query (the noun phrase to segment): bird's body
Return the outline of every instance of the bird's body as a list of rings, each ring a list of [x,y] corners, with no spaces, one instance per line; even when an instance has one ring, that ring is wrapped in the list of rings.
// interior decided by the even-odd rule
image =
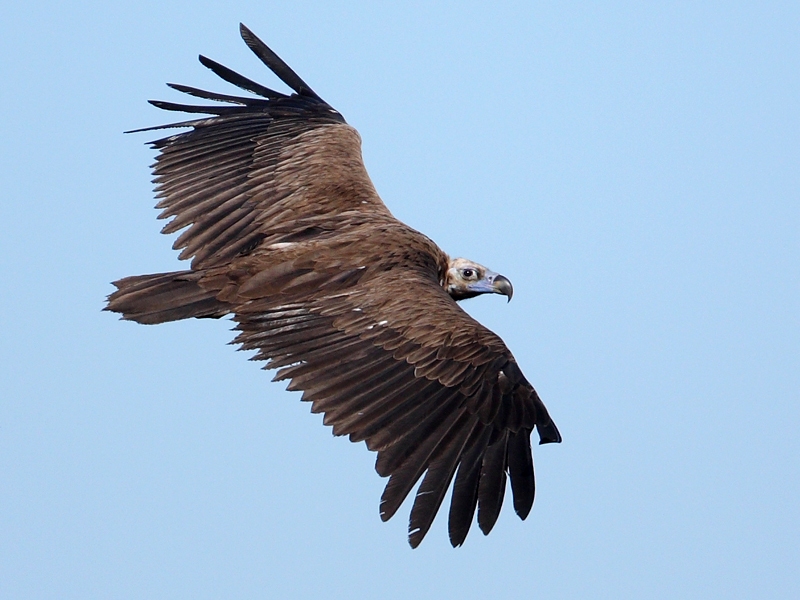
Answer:
[[[516,512],[525,519],[533,503],[534,485],[530,435],[536,427],[542,444],[562,439],[546,410],[501,339],[466,314],[455,301],[490,292],[511,296],[510,281],[472,261],[452,259],[427,237],[394,218],[378,196],[362,164],[359,134],[244,26],[241,33],[250,47],[295,93],[286,97],[202,57],[200,61],[226,80],[261,96],[257,99],[226,96],[183,86],[172,87],[196,96],[230,103],[222,106],[197,107],[154,102],[162,108],[217,115],[180,124],[192,129],[152,143],[160,152],[154,168],[162,218],[172,217],[164,233],[185,229],[174,245],[193,261],[189,270],[121,279],[107,308],[139,323],[158,323],[186,318],[217,318],[232,314],[239,332],[235,341],[278,370],[276,379],[291,379],[289,389],[300,390],[338,435],[346,435],[378,452],[377,472],[390,478],[381,502],[381,518],[389,519],[423,474],[411,514],[410,543],[415,547],[425,535],[454,476],[449,526],[452,545],[463,544],[477,505],[480,528],[487,534],[499,514],[508,473]]]

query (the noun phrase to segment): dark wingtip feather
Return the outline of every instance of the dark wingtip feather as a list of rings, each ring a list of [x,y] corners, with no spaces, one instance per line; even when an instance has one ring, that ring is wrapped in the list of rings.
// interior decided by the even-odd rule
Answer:
[[[180,112],[208,114],[221,115],[233,114],[244,111],[248,107],[236,106],[204,106],[188,105],[164,101],[152,100],[148,100],[150,104],[156,107],[164,110]]]
[[[252,98],[248,98],[218,93],[180,84],[172,83],[165,84],[171,88],[186,94],[203,99],[225,102],[247,106],[269,106],[270,100],[265,100]],[[283,95],[273,91],[276,96],[283,96]]]
[[[186,121],[142,128],[132,130],[124,131],[125,134],[136,133],[174,128],[196,127],[197,126],[207,122],[215,117],[206,118]],[[158,141],[148,142],[156,147],[163,140],[156,140]]]
[[[462,457],[454,483],[450,508],[448,527],[450,542],[453,547],[461,546],[466,538],[471,526],[478,500],[478,487],[481,470],[482,458],[491,434],[490,428],[484,426],[476,434],[475,439],[471,444],[471,450]]]
[[[508,473],[511,481],[514,508],[517,515],[523,520],[527,518],[533,506],[535,494],[535,478],[533,461],[530,442],[530,431],[523,429],[514,434],[510,435],[507,450]]]
[[[540,438],[539,444],[541,445],[551,443],[562,443],[562,436],[554,423],[548,416],[546,421],[537,423],[536,427]]]
[[[285,96],[274,91],[216,62],[200,54],[198,58],[202,65],[209,69],[224,80],[240,88],[271,100],[278,99]]]
[[[494,526],[501,510],[506,484],[506,447],[508,436],[506,431],[495,441],[491,443],[484,456],[481,471],[478,492],[479,497],[478,504],[478,525],[484,535],[488,535]]]
[[[437,458],[428,465],[427,472],[419,488],[410,514],[409,531],[409,542],[413,548],[417,547],[429,530],[446,494],[454,475],[463,451],[471,440],[474,444],[476,434],[480,434],[483,429],[476,416],[465,414],[458,424],[454,425],[448,435],[449,439],[442,440],[436,451]]]
[[[321,101],[321,98],[273,51],[248,28],[244,24],[240,23],[240,33],[242,38],[248,46],[258,58],[280,78],[283,82],[300,95],[312,97]]]
[[[408,542],[412,549],[416,549],[421,543],[424,537],[426,532],[422,532],[420,528],[409,531]]]

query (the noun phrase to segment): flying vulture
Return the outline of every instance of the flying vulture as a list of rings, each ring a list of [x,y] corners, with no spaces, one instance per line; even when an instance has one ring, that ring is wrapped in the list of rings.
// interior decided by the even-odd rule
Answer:
[[[448,533],[453,547],[463,544],[476,511],[479,528],[487,535],[497,520],[509,477],[515,513],[524,520],[533,506],[535,486],[530,437],[535,427],[541,444],[562,441],[546,408],[502,340],[463,311],[456,302],[488,292],[513,296],[509,279],[467,259],[449,257],[433,241],[393,217],[375,190],[362,161],[359,133],[243,24],[240,33],[248,47],[294,92],[288,95],[274,91],[200,55],[199,61],[224,80],[258,97],[232,96],[169,83],[180,92],[222,104],[200,106],[151,101],[157,108],[209,116],[149,129],[188,128],[151,144],[159,152],[153,169],[161,218],[171,218],[162,233],[182,232],[173,246],[192,264],[188,270],[129,277],[116,281],[106,309],[138,323],[153,324],[189,318],[219,318],[231,314],[238,332],[234,342],[277,371],[274,380],[289,380],[288,390],[298,390],[336,435],[346,435],[377,453],[376,471],[388,480],[380,502],[380,517],[388,521],[421,478],[410,513],[409,544],[416,548],[426,534],[453,480]]]

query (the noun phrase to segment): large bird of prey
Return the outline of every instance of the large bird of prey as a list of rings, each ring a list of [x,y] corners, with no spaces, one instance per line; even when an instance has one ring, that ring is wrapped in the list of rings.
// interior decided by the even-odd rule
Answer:
[[[201,55],[200,62],[228,82],[259,97],[238,97],[170,83],[173,89],[220,104],[201,106],[152,101],[160,109],[212,115],[156,128],[180,127],[189,129],[151,143],[159,152],[154,168],[160,218],[172,218],[162,232],[183,231],[174,244],[180,259],[191,259],[191,269],[116,280],[106,308],[138,323],[153,324],[189,318],[218,318],[231,314],[239,332],[234,341],[278,371],[274,380],[290,380],[288,390],[298,390],[336,435],[345,435],[377,452],[376,471],[389,479],[380,502],[381,519],[389,520],[422,477],[410,514],[409,543],[415,548],[426,534],[454,477],[448,533],[453,547],[463,544],[477,507],[479,528],[487,535],[497,521],[509,477],[515,512],[524,520],[533,506],[535,486],[530,436],[535,427],[541,443],[561,442],[561,436],[540,399],[501,339],[466,314],[455,302],[489,292],[512,296],[510,280],[462,257],[453,260],[430,239],[394,218],[373,187],[362,160],[359,134],[251,31],[241,25],[241,35],[254,54],[294,92],[288,95],[273,91]]]

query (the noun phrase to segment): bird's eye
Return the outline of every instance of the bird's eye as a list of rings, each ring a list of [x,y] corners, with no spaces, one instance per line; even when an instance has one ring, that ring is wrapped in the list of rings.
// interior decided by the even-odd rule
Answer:
[[[471,278],[475,275],[475,271],[473,269],[467,268],[462,270],[462,276],[467,279]]]

